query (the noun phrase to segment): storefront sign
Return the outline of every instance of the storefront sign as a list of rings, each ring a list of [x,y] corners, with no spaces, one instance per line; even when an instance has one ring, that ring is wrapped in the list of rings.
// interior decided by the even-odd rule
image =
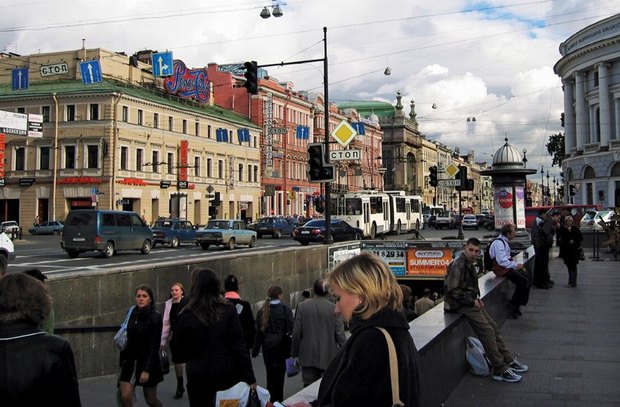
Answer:
[[[203,69],[196,69],[192,70],[187,68],[183,62],[179,60],[174,60],[173,67],[173,74],[164,80],[164,86],[167,92],[174,94],[182,98],[190,99],[194,99],[201,103],[206,103],[209,101],[211,89],[211,83],[207,78],[207,70]]]

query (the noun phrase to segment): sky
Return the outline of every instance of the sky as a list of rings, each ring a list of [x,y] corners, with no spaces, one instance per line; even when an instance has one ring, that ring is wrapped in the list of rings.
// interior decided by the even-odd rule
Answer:
[[[336,103],[359,100],[378,100],[395,104],[397,91],[401,92],[406,115],[413,99],[421,134],[466,154],[473,150],[476,161],[491,162],[494,152],[503,145],[505,138],[520,151],[527,149],[528,168],[543,169],[559,178],[560,168],[553,166],[545,145],[551,135],[561,132],[560,115],[564,109],[560,78],[554,73],[553,66],[560,58],[559,45],[578,30],[619,12],[620,0],[491,0],[483,1],[449,0],[434,1],[396,0],[385,1],[369,0],[229,0],[217,2],[210,0],[108,0],[97,2],[82,0],[2,0],[0,4],[0,51],[25,55],[79,49],[84,41],[86,48],[101,48],[130,54],[142,50],[170,51],[189,67],[200,67],[212,62],[224,64],[255,60],[260,65],[324,58],[323,27],[327,27],[327,44],[329,100]],[[323,92],[323,62],[267,67],[270,77],[293,83],[296,90]],[[284,16],[264,19],[258,16],[265,5],[271,10],[278,3]],[[388,66],[392,74],[384,75]]]

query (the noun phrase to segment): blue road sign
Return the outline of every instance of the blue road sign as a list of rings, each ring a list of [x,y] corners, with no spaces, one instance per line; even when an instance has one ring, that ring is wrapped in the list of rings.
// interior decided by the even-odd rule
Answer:
[[[80,63],[80,70],[83,84],[90,84],[102,82],[102,75],[100,61],[98,60],[93,60],[89,61],[85,61]]]
[[[155,53],[152,55],[152,59],[153,75],[158,77],[163,76],[171,76],[173,72],[173,57],[172,52],[163,52],[161,53]]]
[[[12,70],[12,89],[14,90],[27,89],[29,85],[29,79],[28,68],[18,68]]]

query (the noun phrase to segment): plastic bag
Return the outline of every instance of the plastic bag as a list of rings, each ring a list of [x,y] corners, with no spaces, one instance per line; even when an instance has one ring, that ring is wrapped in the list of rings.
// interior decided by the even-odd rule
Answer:
[[[300,368],[298,364],[297,359],[293,357],[289,357],[291,358],[286,359],[286,369],[287,377],[291,377],[295,376],[300,373]]]
[[[228,389],[216,392],[216,400],[215,407],[245,407],[250,393],[250,388],[248,384],[244,382],[240,382]]]
[[[127,344],[127,331],[125,326],[121,326],[121,327],[117,332],[114,337],[114,343],[116,347],[119,351],[123,351],[126,348]]]

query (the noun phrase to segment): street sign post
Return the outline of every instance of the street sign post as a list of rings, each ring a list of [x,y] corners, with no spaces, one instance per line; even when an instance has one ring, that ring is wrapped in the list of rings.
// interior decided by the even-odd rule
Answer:
[[[171,76],[173,72],[173,57],[172,52],[161,52],[152,54],[152,63],[153,75],[158,77],[163,76]]]
[[[356,130],[345,120],[342,120],[337,126],[330,134],[332,138],[336,140],[339,144],[346,148],[347,146],[353,139],[357,134]]]
[[[14,90],[27,89],[29,85],[29,77],[28,68],[18,68],[12,70],[12,89]]]
[[[458,179],[446,179],[442,180],[438,180],[438,186],[445,187],[457,187],[461,185],[461,181]]]
[[[170,187],[171,183],[171,181],[160,181],[160,188],[165,189]]]
[[[285,127],[269,127],[269,131],[268,129],[269,134],[286,134],[288,131],[289,130]]]
[[[330,150],[329,154],[330,156],[330,161],[358,160],[361,159],[361,150]]]
[[[102,74],[100,62],[99,60],[92,60],[88,61],[80,62],[80,68],[82,83],[85,84],[91,84],[98,83],[102,82]]]

